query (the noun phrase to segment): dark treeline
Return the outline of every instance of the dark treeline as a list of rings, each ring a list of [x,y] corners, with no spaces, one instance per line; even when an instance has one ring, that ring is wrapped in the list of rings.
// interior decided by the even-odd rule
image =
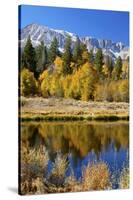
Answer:
[[[123,60],[119,56],[115,61],[109,56],[104,56],[102,50],[103,49],[99,49],[94,56],[93,50],[89,51],[88,50],[85,44],[81,43],[78,37],[72,50],[72,46],[71,39],[70,37],[67,38],[65,43],[64,52],[60,52],[57,39],[55,37],[48,49],[42,41],[38,47],[34,48],[29,37],[21,55],[21,95],[26,96],[31,96],[36,95],[46,97],[54,96],[59,97],[71,98],[88,101],[90,100],[101,101],[122,101],[129,102],[129,58]]]

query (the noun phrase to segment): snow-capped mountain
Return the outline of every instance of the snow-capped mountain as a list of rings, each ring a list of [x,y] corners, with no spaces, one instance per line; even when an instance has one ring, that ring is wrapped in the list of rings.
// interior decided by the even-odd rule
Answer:
[[[30,24],[22,29],[21,31],[20,38],[20,44],[22,48],[25,46],[28,36],[30,35],[32,42],[32,43],[34,47],[39,45],[41,41],[44,41],[44,43],[48,48],[50,45],[52,40],[56,37],[58,41],[60,51],[63,51],[65,43],[67,37],[70,36],[72,41],[72,48],[78,37],[78,35],[62,30],[57,30],[40,25],[36,24]],[[126,59],[129,55],[129,47],[126,46],[120,42],[114,42],[110,40],[100,39],[98,39],[88,36],[84,37],[79,37],[80,41],[81,41],[87,45],[88,50],[94,49],[93,50],[93,52],[96,53],[97,49],[101,48],[103,51],[104,55],[108,55],[115,59],[119,56],[121,56],[122,59]]]

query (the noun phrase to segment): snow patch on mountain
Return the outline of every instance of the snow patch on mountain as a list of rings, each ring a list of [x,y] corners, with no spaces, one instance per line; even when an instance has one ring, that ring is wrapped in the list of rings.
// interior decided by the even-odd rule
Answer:
[[[42,41],[44,41],[44,44],[48,47],[50,46],[51,42],[54,38],[55,37],[57,38],[59,45],[59,50],[63,52],[65,44],[66,39],[68,36],[71,37],[72,43],[72,47],[73,47],[75,42],[76,42],[78,36],[76,34],[68,32],[69,31],[59,30],[53,29],[46,26],[44,26],[36,24],[32,24],[28,25],[21,30],[20,41],[21,39],[21,45],[22,49],[25,45],[28,37],[30,35],[32,43],[34,47],[38,46],[41,42]],[[100,47],[105,55],[108,55],[115,59],[119,56],[121,56],[122,59],[126,59],[129,55],[129,48],[125,46],[122,42],[114,42],[110,40],[100,39],[98,39],[88,36],[84,37],[79,37],[80,41],[87,45],[87,49],[90,51],[92,49],[94,53],[95,54]]]

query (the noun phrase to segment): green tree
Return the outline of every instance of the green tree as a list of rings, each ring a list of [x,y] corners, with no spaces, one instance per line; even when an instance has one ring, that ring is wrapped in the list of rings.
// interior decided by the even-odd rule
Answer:
[[[64,51],[62,58],[63,59],[64,71],[65,76],[66,74],[70,74],[72,72],[72,68],[70,67],[72,58],[71,45],[71,39],[69,36],[66,40]]]
[[[80,40],[77,36],[77,39],[74,46],[73,53],[73,61],[77,63],[77,62],[81,60],[81,53],[80,44]]]
[[[104,63],[103,62],[103,54],[101,49],[98,49],[97,53],[96,53],[94,62],[94,66],[98,73],[99,77],[103,76],[102,75],[102,68]]]
[[[21,74],[20,81],[21,79],[20,86],[20,92],[22,96],[31,96],[37,93],[38,87],[38,85],[36,79],[34,78],[34,74],[27,69],[24,69],[22,70],[20,76]]]
[[[30,70],[32,72],[34,72],[35,77],[36,75],[36,55],[34,47],[33,47],[31,42],[30,35],[27,40],[27,42],[24,48],[24,50],[22,56],[22,66],[23,64],[22,68],[26,68]]]
[[[89,61],[89,54],[86,44],[82,43],[80,45],[80,49],[81,53],[82,63],[81,62],[82,65]]]
[[[115,80],[119,80],[121,76],[122,70],[122,60],[120,56],[119,56],[116,61],[116,62],[114,66],[114,68],[112,74],[113,72],[112,76],[113,74],[113,79]]]
[[[59,55],[58,44],[57,38],[55,36],[53,40],[54,41],[52,41],[50,46],[48,56],[49,62],[51,65],[54,61],[57,55],[58,56]]]
[[[87,51],[87,45],[82,42],[80,42],[80,48],[81,54],[85,51]]]
[[[92,48],[89,53],[89,57],[88,55],[89,59],[89,61],[93,66],[94,62],[94,56]]]
[[[40,45],[36,48],[36,58],[37,62],[36,66],[37,68],[37,72],[40,73],[45,69],[46,69],[47,59],[47,49],[45,45],[44,47],[44,42],[42,41]]]

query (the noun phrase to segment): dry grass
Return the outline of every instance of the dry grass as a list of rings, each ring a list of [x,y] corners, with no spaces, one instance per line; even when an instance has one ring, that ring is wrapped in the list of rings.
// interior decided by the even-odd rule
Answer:
[[[42,145],[38,151],[34,150],[36,149],[31,149],[26,145],[22,145],[21,143],[21,175],[20,173],[21,179],[21,189],[20,187],[21,194],[31,194],[46,193],[43,183],[43,179],[44,175],[46,172],[46,168],[49,160],[48,155],[43,146]]]
[[[120,190],[121,189],[128,189],[129,187],[129,178],[130,180],[129,175],[130,175],[129,172],[129,168],[125,167],[125,169],[124,167],[121,173],[119,185]]]
[[[66,170],[68,169],[69,165],[69,164],[65,156],[62,156],[61,153],[57,153],[57,156],[54,162],[53,161],[53,166],[52,170],[49,175],[47,175],[46,170],[49,158],[47,153],[46,150],[41,147],[37,151],[34,149],[31,150],[29,147],[22,146],[21,150],[21,186],[20,191],[21,189],[21,194],[41,194],[48,193],[71,192],[89,191],[94,190],[105,190],[112,189],[112,186],[110,172],[108,167],[106,163],[102,162],[94,163],[90,164],[82,170],[82,176],[81,180],[78,181],[74,176],[73,172],[69,175],[71,176],[66,177]],[[121,174],[119,184],[119,188],[125,189],[124,188],[129,188],[129,170],[128,168],[124,168]]]
[[[98,120],[104,120],[106,119],[111,120],[124,119],[128,119],[129,113],[129,105],[128,103],[120,102],[92,102],[88,102],[71,99],[55,98],[51,98],[47,99],[40,97],[29,98],[21,97],[21,118],[24,120],[54,120],[93,120],[91,119]]]
[[[106,190],[111,188],[110,177],[110,173],[108,168],[106,164],[102,162],[100,163],[92,164],[90,165],[84,170],[83,175],[83,191],[90,190]]]

